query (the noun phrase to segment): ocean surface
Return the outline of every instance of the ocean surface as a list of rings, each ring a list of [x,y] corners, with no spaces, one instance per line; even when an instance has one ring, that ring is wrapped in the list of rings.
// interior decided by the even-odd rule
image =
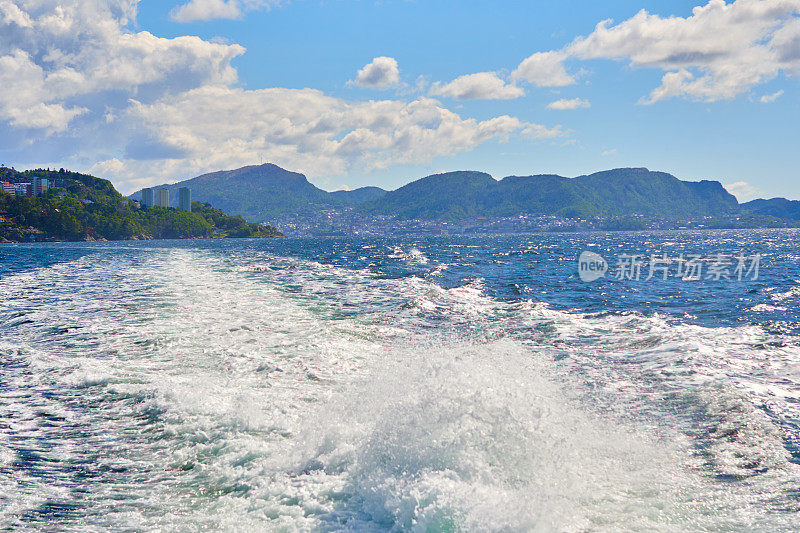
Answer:
[[[250,531],[797,531],[800,527],[800,231],[553,234],[525,236],[175,241],[0,245],[0,529],[168,531],[227,530]],[[613,271],[619,254],[760,257],[758,277],[730,272],[727,279],[648,278],[646,264],[639,279],[616,279]],[[612,271],[593,284],[580,281],[576,258],[585,250],[607,259]]]

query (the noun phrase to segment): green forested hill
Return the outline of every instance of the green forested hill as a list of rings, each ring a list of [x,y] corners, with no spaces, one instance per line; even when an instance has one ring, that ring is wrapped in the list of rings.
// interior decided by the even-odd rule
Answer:
[[[286,170],[273,164],[265,164],[256,166],[248,166],[233,170],[213,172],[172,184],[156,187],[169,189],[173,204],[177,205],[177,190],[181,187],[190,187],[193,199],[209,203],[229,213],[244,216],[247,220],[261,222],[287,214],[311,214],[317,210],[338,207],[353,206],[382,196],[386,191],[377,187],[364,187],[349,191],[328,192],[315,186],[302,174]],[[131,194],[131,198],[141,199],[141,190]]]
[[[0,240],[23,241],[49,239],[66,240],[180,238],[221,236],[240,237],[265,237],[280,235],[274,228],[249,223],[240,217],[231,217],[207,204],[194,203],[192,213],[157,207],[142,208],[116,191],[110,182],[88,175],[62,171],[37,170],[21,173],[8,169],[2,169],[2,180],[24,181],[32,176],[47,177],[58,185],[42,195],[30,197],[0,194]]]
[[[749,214],[765,216],[771,216],[783,219],[792,220],[800,220],[800,201],[793,201],[782,198],[774,198],[769,200],[763,199],[754,200],[741,205],[742,209]]]
[[[522,213],[576,217],[644,215],[669,219],[730,215],[737,212],[739,207],[736,198],[725,190],[720,183],[711,181],[684,182],[669,174],[640,168],[623,168],[572,178],[553,175],[513,176],[497,181],[487,174],[479,172],[454,172],[429,176],[413,182],[361,206],[364,211],[382,214],[395,214],[403,218],[456,220],[465,218],[511,216]]]
[[[491,195],[497,186],[497,182],[488,173],[464,171],[433,175],[412,182],[373,201],[362,204],[362,209],[376,214],[393,215],[408,219],[460,219],[481,216],[485,216]]]
[[[340,190],[329,193],[333,204],[349,206],[353,206],[382,197],[387,191],[381,188],[373,186],[368,186],[350,190]]]

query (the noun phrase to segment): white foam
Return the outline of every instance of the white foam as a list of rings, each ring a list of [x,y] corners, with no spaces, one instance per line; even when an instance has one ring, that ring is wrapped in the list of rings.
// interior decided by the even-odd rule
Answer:
[[[130,254],[113,265],[91,257],[0,280],[0,300],[18,294],[15,304],[32,322],[4,327],[0,352],[19,358],[20,371],[4,371],[12,386],[0,394],[1,406],[19,414],[12,429],[45,451],[41,435],[60,436],[76,423],[90,436],[53,440],[49,479],[16,471],[28,488],[3,483],[0,498],[22,502],[6,519],[50,499],[69,502],[74,484],[64,468],[92,451],[102,474],[84,500],[93,527],[322,530],[352,529],[467,530],[670,530],[780,528],[792,521],[770,507],[786,500],[782,488],[800,478],[783,445],[791,437],[774,419],[796,416],[790,392],[798,389],[797,354],[758,327],[706,328],[677,323],[665,316],[568,314],[534,302],[502,303],[486,296],[481,280],[448,290],[421,278],[382,280],[372,274],[254,252],[230,256],[186,249]],[[104,502],[121,492],[131,500],[110,512]],[[41,411],[54,415],[57,428],[42,430]]]

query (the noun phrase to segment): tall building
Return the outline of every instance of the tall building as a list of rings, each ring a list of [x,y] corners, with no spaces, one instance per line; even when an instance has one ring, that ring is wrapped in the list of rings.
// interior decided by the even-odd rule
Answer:
[[[165,188],[161,188],[157,190],[157,199],[156,204],[160,207],[169,208],[169,190]]]
[[[191,199],[191,190],[187,187],[180,187],[179,190],[179,209],[183,211],[191,212],[192,208],[191,207],[192,202]]]
[[[142,198],[141,202],[143,207],[151,207],[155,205],[154,192],[152,188],[144,188],[142,191]]]
[[[34,195],[39,195],[45,193],[49,188],[49,182],[47,178],[35,177],[33,184],[33,191]]]

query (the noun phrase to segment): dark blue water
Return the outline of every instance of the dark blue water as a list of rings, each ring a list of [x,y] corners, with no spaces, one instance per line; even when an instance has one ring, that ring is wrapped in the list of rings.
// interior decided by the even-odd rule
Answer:
[[[680,320],[712,327],[742,324],[761,324],[779,331],[800,332],[800,307],[795,298],[782,297],[800,289],[800,233],[796,230],[562,234],[405,238],[337,238],[257,240],[203,240],[76,244],[71,243],[0,246],[0,277],[11,273],[77,259],[88,254],[97,254],[110,260],[118,254],[144,249],[174,248],[207,249],[236,256],[260,251],[322,263],[348,269],[367,270],[386,278],[423,277],[447,289],[481,279],[485,295],[504,300],[530,300],[547,303],[558,309],[600,313],[663,313]],[[710,260],[720,253],[729,257],[761,255],[759,277],[736,280],[730,266],[732,281],[707,279],[686,282],[674,275],[675,266],[665,282],[659,275],[647,281],[649,257],[665,255],[673,258],[699,256]],[[605,278],[593,283],[584,283],[578,278],[577,259],[581,251],[593,251],[608,259],[611,270]],[[619,254],[639,254],[646,260],[640,280],[618,280],[613,276]]]
[[[422,276],[448,288],[456,287],[477,279],[483,280],[486,295],[505,300],[525,299],[544,302],[560,309],[604,313],[640,312],[649,314],[661,313],[708,326],[757,323],[800,332],[800,306],[796,300],[775,307],[776,298],[800,287],[800,232],[794,231],[617,233],[454,237],[414,239],[355,239],[287,240],[268,244],[267,250],[343,267],[368,269],[387,277]],[[640,281],[609,279],[594,283],[583,283],[577,276],[577,256],[584,250],[597,252],[611,262],[620,254],[658,255],[712,258],[721,253],[729,256],[761,254],[762,258],[759,280],[754,281],[749,277],[741,282],[702,280],[690,283],[671,275],[666,282],[658,278],[646,281],[646,270]],[[410,250],[417,250],[421,255],[416,258]]]

